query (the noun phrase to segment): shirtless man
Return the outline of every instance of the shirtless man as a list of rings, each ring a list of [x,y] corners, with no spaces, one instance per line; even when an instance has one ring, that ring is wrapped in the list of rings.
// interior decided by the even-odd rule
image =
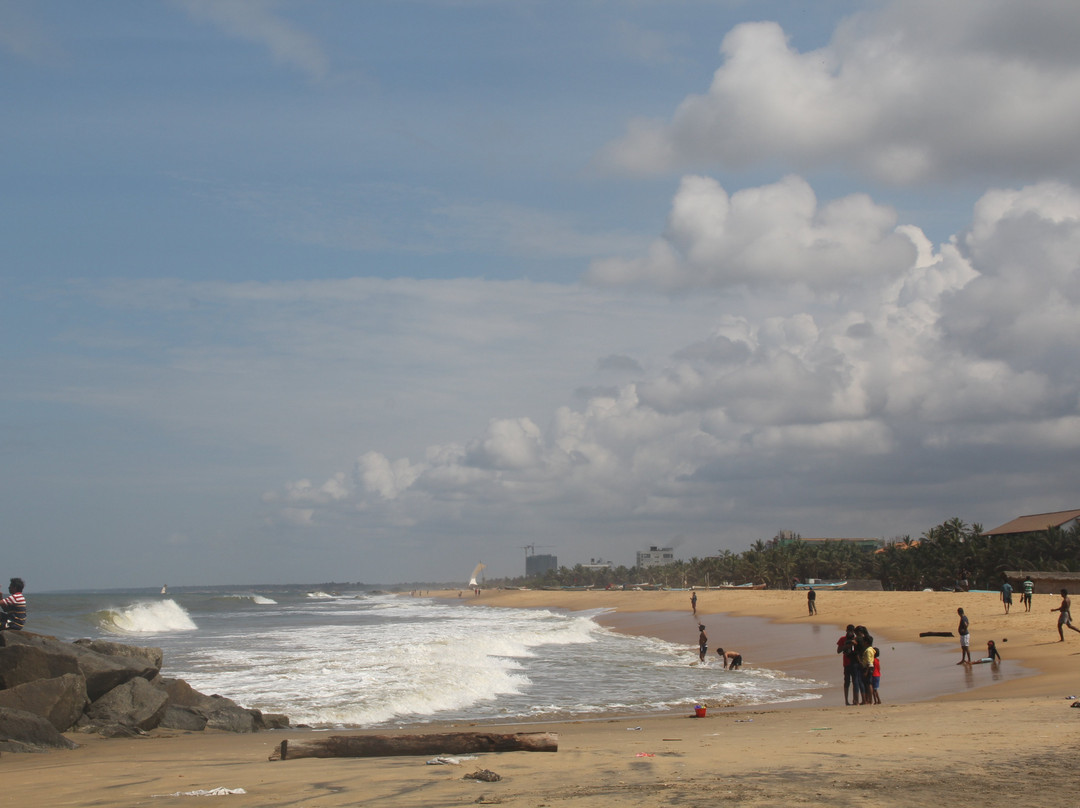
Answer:
[[[1060,606],[1050,611],[1052,612],[1056,611],[1060,612],[1057,627],[1061,643],[1064,641],[1063,626],[1066,626],[1074,631],[1080,633],[1080,629],[1072,625],[1071,618],[1071,600],[1066,589],[1060,590],[1062,601]]]
[[[719,648],[717,651],[718,656],[722,659],[724,669],[738,670],[742,664],[742,655],[737,652],[725,652],[725,649]]]
[[[705,627],[703,624],[699,624],[699,656],[700,662],[704,663],[706,656],[708,640],[705,631]]]
[[[960,661],[956,665],[971,664],[970,649],[970,645],[969,620],[962,608],[958,608],[957,613],[960,617],[957,631],[959,635],[961,643],[962,656]]]

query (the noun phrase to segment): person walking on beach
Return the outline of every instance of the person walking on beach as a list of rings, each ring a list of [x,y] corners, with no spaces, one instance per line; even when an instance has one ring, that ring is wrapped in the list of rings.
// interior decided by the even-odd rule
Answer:
[[[705,631],[706,627],[702,624],[699,624],[699,658],[700,662],[704,663],[706,657],[708,640]]]
[[[971,664],[970,651],[970,643],[969,620],[962,608],[958,608],[957,613],[960,617],[957,631],[960,638],[962,653],[962,658],[957,664]]]
[[[1032,598],[1034,590],[1034,584],[1029,574],[1027,575],[1023,582],[1023,592],[1022,599],[1025,606],[1025,612],[1031,612]]]
[[[1063,627],[1067,627],[1080,634],[1080,630],[1071,624],[1071,600],[1066,589],[1060,590],[1062,600],[1060,606],[1051,610],[1051,612],[1058,611],[1060,613],[1057,625],[1060,641],[1064,642]]]
[[[813,616],[817,614],[816,601],[816,592],[812,587],[808,589],[807,599],[809,616]]]
[[[9,595],[0,601],[0,630],[22,630],[25,624],[27,613],[26,601],[23,594],[24,584],[22,578],[11,578],[9,584]]]
[[[696,591],[692,592],[691,599],[691,603],[693,615],[696,616],[697,614],[696,607],[698,598],[697,598]]]
[[[1012,595],[1013,589],[1007,578],[1003,582],[1001,589],[1001,597],[1004,607],[1005,614],[1009,614],[1012,603]]]

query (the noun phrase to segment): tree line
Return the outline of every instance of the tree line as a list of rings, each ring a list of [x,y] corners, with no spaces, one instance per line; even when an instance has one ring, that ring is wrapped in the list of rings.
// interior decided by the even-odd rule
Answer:
[[[985,536],[981,525],[953,518],[929,529],[916,539],[906,536],[886,541],[876,551],[847,542],[803,542],[800,537],[777,536],[770,540],[758,540],[740,554],[726,550],[716,556],[681,560],[662,566],[645,568],[620,566],[612,568],[561,567],[538,577],[489,580],[486,585],[576,587],[600,588],[643,585],[673,588],[714,586],[724,584],[763,584],[772,589],[790,588],[794,581],[876,579],[888,590],[954,589],[963,578],[971,589],[999,589],[1006,571],[1080,572],[1080,529],[1052,529],[1010,536]]]

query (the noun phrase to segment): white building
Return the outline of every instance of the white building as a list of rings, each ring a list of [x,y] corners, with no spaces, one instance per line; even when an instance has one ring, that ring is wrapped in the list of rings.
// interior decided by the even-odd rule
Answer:
[[[672,547],[662,547],[652,546],[646,551],[637,551],[636,556],[636,566],[641,569],[666,565],[675,562],[674,551]]]

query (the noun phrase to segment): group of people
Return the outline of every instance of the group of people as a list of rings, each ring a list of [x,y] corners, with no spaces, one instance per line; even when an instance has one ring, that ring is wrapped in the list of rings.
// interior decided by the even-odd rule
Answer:
[[[27,610],[25,598],[23,593],[24,583],[21,578],[16,577],[9,580],[9,595],[0,599],[0,630],[22,630],[26,622]]]
[[[845,635],[837,641],[837,653],[842,655],[843,661],[845,705],[881,704],[879,688],[881,674],[879,649],[874,646],[874,640],[865,627],[848,624]]]
[[[743,660],[742,656],[739,652],[733,651],[727,651],[723,648],[717,648],[717,654],[723,664],[724,669],[736,670],[741,668]],[[708,649],[708,641],[705,625],[699,623],[699,659],[701,663],[705,662]]]

